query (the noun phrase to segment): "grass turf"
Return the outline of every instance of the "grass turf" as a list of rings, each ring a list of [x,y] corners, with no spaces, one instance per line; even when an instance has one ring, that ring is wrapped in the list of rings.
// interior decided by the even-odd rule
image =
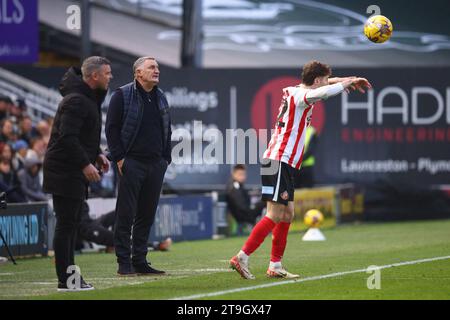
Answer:
[[[53,258],[38,258],[19,261],[17,266],[10,264],[0,266],[0,299],[166,299],[251,286],[285,280],[266,279],[265,275],[271,243],[270,236],[251,258],[249,267],[258,279],[246,282],[228,268],[228,259],[238,251],[245,239],[241,238],[175,243],[169,252],[150,252],[149,257],[153,266],[168,271],[169,276],[121,278],[116,276],[115,256],[111,254],[85,254],[76,256],[76,261],[87,281],[93,283],[97,290],[79,293],[57,293]],[[324,242],[302,242],[300,232],[290,232],[288,245],[283,262],[290,272],[299,273],[303,277],[308,277],[366,268],[371,265],[384,265],[401,262],[450,255],[450,220],[350,225],[323,230],[328,240]],[[212,299],[450,299],[450,260],[435,261],[381,270],[381,290],[369,290],[365,284],[370,274],[358,273],[325,279],[304,282],[217,296]]]

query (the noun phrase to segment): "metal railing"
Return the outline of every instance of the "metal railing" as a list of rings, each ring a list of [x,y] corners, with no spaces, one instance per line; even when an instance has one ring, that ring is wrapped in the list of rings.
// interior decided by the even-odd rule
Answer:
[[[96,5],[127,14],[132,15],[171,27],[181,28],[182,23],[181,19],[182,13],[181,8],[183,0],[175,1],[137,0],[90,0]]]
[[[54,117],[62,97],[58,91],[48,88],[0,67],[0,95],[9,96],[12,100],[23,99],[27,107],[27,113],[32,119],[33,123],[37,123],[39,121],[50,117]],[[104,128],[106,120],[106,112],[107,108],[102,107],[102,128]],[[102,131],[101,141],[102,147],[106,147],[106,138],[103,130]]]
[[[2,68],[0,68],[0,94],[3,95],[8,96],[14,100],[20,98],[25,100],[28,112],[34,123],[35,122],[49,117],[53,117],[56,112],[58,105],[62,98],[60,94],[55,89],[50,89]]]

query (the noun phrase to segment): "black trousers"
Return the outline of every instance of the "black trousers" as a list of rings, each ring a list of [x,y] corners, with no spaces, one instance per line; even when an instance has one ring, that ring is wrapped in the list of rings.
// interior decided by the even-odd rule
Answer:
[[[53,243],[55,255],[56,272],[59,281],[65,283],[71,274],[67,274],[67,268],[72,265],[75,265],[74,255],[78,225],[80,221],[82,207],[84,200],[66,197],[57,195],[53,195],[53,205],[56,217],[56,223]]]
[[[139,264],[147,262],[146,258],[148,250],[148,242],[150,230],[154,220],[160,195],[164,175],[167,168],[167,162],[163,159],[157,160],[150,162],[143,162],[130,158],[125,158],[122,168],[122,175],[119,180],[119,185],[116,209],[116,219],[114,231],[114,244],[118,264]]]

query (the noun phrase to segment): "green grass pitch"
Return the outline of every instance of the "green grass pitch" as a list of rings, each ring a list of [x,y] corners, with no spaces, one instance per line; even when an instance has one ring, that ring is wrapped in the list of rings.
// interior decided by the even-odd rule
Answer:
[[[116,276],[115,256],[111,254],[84,254],[76,256],[76,262],[80,266],[85,279],[96,287],[95,291],[79,293],[57,293],[53,258],[39,258],[19,260],[17,266],[10,264],[0,265],[0,300],[13,299],[169,299],[286,281],[266,278],[265,273],[268,264],[271,240],[270,236],[251,258],[250,267],[257,279],[253,281],[244,280],[228,268],[228,259],[237,252],[246,238],[225,239],[175,243],[169,252],[150,252],[149,257],[154,267],[166,270],[170,274],[162,277],[144,277],[120,278]],[[379,266],[437,257],[450,256],[450,220],[426,221],[348,225],[322,230],[328,239],[323,242],[301,242],[302,232],[294,231],[289,234],[288,244],[283,263],[288,270],[299,274],[304,278],[367,268],[370,264]],[[450,259],[398,266],[381,270],[381,288],[369,290],[367,286],[368,273],[360,272],[301,282],[291,282],[266,288],[255,288],[251,290],[202,298],[219,299],[445,299],[450,299]]]

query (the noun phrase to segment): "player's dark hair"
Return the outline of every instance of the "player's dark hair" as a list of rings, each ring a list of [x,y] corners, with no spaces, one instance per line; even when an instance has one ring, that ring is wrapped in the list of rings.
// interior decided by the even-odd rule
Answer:
[[[328,65],[315,60],[314,60],[307,63],[303,66],[303,70],[301,76],[302,83],[309,86],[314,84],[314,80],[318,77],[329,76],[331,75],[331,67]]]
[[[238,164],[233,167],[233,172],[239,170],[246,170],[246,169],[245,165],[241,164]]]

